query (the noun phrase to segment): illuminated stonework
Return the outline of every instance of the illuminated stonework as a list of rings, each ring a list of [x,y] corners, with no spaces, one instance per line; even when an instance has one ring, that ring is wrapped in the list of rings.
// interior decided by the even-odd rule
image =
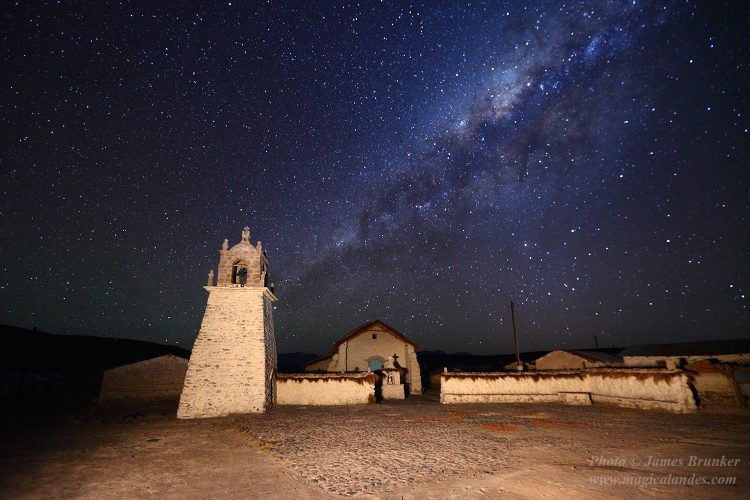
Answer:
[[[249,228],[244,227],[241,242],[230,249],[226,239],[221,249],[217,285],[213,286],[213,272],[209,273],[209,282],[205,288],[209,293],[208,302],[197,339],[194,344],[180,400],[177,416],[185,419],[221,416],[230,414],[264,412],[275,403],[274,383],[277,361],[272,305],[277,300],[268,281],[268,259],[259,242],[254,247],[249,241]]]

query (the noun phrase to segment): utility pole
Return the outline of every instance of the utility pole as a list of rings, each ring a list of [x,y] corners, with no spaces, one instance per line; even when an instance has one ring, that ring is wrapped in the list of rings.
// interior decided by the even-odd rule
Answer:
[[[522,371],[523,367],[521,363],[518,338],[516,327],[515,312],[515,308],[514,303],[512,300],[510,303],[514,340],[517,365],[517,371]]]

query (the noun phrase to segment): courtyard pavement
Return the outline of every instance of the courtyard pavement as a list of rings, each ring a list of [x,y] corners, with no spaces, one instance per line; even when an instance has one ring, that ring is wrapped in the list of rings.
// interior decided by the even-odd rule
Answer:
[[[173,405],[114,409],[87,407],[51,419],[42,411],[26,411],[24,419],[6,413],[0,420],[0,492],[4,498],[284,498],[334,498],[342,495],[369,498],[634,498],[647,497],[750,498],[750,412],[725,407],[720,414],[703,410],[695,414],[679,415],[606,406],[569,406],[549,404],[486,404],[442,405],[423,396],[401,401],[350,407],[278,406],[266,413],[214,419],[176,420]],[[732,484],[702,484],[713,481]]]
[[[602,406],[570,406],[547,404],[481,404],[443,405],[419,396],[403,401],[386,402],[376,405],[348,407],[276,407],[268,415],[245,415],[232,418],[234,426],[295,471],[297,475],[331,493],[341,495],[386,494],[398,491],[398,498],[419,491],[430,497],[441,497],[447,492],[444,487],[430,488],[431,484],[453,485],[456,479],[474,478],[481,482],[493,477],[526,475],[531,487],[549,488],[549,492],[585,494],[598,491],[605,496],[617,496],[616,491],[668,496],[679,490],[719,497],[750,491],[750,422],[745,415],[708,414],[678,415]],[[634,484],[605,484],[610,483],[688,481],[693,474],[709,478],[729,476],[734,486],[714,485]],[[448,488],[449,496],[491,493],[513,495],[512,481],[504,481],[497,488],[465,487],[469,492]],[[690,457],[724,457],[736,458],[736,466],[714,467],[689,466]],[[534,479],[534,471],[544,469],[546,474]]]

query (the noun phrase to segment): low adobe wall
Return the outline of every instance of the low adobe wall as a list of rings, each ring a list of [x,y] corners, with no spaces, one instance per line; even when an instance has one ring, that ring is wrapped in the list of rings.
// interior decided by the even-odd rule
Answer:
[[[732,379],[727,374],[715,372],[713,373],[692,373],[693,384],[699,395],[702,402],[735,402],[736,398],[735,388]]]
[[[160,357],[147,360],[106,370],[103,374],[99,397],[99,402],[103,404],[129,403],[137,401],[142,402],[176,401],[180,398],[189,361],[178,356],[166,355]]]
[[[692,378],[693,384],[698,393],[700,398],[703,403],[741,403],[738,399],[737,395],[738,388],[734,381],[734,374],[735,366],[718,362],[718,360],[712,360],[706,359],[685,365],[683,368],[691,374]]]
[[[380,379],[375,373],[363,373],[361,374],[278,374],[276,378],[276,404],[281,405],[347,405],[375,403],[375,383]]]
[[[683,372],[666,370],[649,370],[597,369],[599,370],[542,372],[536,373],[450,373],[441,375],[441,403],[514,402],[560,402],[570,404],[590,404],[594,402],[608,403],[626,407],[648,409],[661,409],[679,413],[695,411],[696,405],[690,385],[688,375]]]

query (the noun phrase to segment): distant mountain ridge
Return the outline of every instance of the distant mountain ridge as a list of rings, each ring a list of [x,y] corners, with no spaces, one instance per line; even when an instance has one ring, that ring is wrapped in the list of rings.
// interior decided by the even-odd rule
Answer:
[[[0,371],[21,371],[75,373],[98,372],[109,368],[170,354],[188,359],[191,352],[179,347],[159,344],[136,340],[76,335],[59,335],[0,324],[0,335],[6,355],[4,362],[0,367]]]
[[[189,359],[190,351],[177,346],[160,344],[137,340],[77,335],[60,335],[0,324],[0,334],[7,360],[0,366],[0,371],[61,373],[68,374],[98,373],[110,368],[170,354]],[[452,370],[483,371],[494,371],[515,360],[515,354],[476,355],[467,352],[449,353],[440,350],[424,351],[416,353],[423,371],[437,371],[446,367]],[[319,357],[315,354],[297,351],[288,353],[278,353],[278,371],[282,373],[304,372],[304,364]],[[550,351],[521,352],[523,362],[531,362]],[[614,354],[622,348],[604,348],[597,350]]]
[[[319,357],[318,355],[309,353],[299,352],[294,352],[290,353],[278,353],[278,371],[281,373],[296,373],[304,371],[304,365],[308,362]]]
[[[16,371],[74,373],[99,372],[110,368],[170,354],[189,359],[190,351],[180,347],[137,340],[91,336],[54,334],[6,325],[0,325],[0,339],[3,344],[7,359],[0,367],[0,371]],[[318,355],[302,352],[278,353],[278,360],[280,371],[301,371],[304,364]]]

